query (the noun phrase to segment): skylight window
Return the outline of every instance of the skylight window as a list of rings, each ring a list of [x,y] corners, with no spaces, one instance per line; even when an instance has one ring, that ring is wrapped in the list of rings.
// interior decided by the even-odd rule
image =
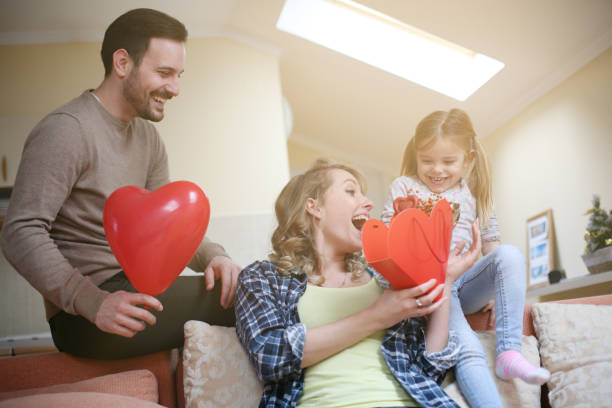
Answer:
[[[463,102],[504,67],[503,63],[487,56],[470,50],[430,34],[350,0],[286,0],[283,10],[277,22],[277,28],[328,48]]]

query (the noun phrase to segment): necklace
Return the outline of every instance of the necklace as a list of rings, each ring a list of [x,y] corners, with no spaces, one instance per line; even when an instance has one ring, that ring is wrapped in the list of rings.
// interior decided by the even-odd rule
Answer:
[[[349,274],[348,272],[344,272],[344,276],[341,286],[345,286],[346,282],[347,275]]]
[[[344,272],[344,276],[341,281],[339,286],[336,287],[344,287],[346,284],[348,275],[352,273],[349,272]],[[329,281],[324,279],[323,282],[316,284],[317,286],[324,287],[326,286],[331,287],[335,287],[337,286],[332,286],[324,285],[326,284],[324,283]]]

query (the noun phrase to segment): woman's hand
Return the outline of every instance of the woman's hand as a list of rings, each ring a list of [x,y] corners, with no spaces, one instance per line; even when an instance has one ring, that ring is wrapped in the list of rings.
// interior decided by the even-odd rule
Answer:
[[[459,255],[465,246],[465,242],[459,243],[450,254],[447,265],[447,269],[446,282],[451,284],[473,265],[477,259],[481,250],[481,246],[482,246],[480,234],[479,222],[477,219],[472,226],[473,243],[470,249],[462,255]]]
[[[422,317],[430,314],[439,308],[446,298],[442,298],[434,303],[434,299],[442,292],[444,285],[439,283],[434,289],[437,281],[434,278],[420,285],[412,288],[397,290],[390,288],[383,293],[371,307],[378,317],[376,319],[381,325],[380,329],[386,329],[405,319],[416,317]]]

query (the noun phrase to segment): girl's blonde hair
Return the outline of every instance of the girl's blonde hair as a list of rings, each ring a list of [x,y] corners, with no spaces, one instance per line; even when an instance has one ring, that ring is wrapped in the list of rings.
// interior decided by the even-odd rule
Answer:
[[[470,118],[463,110],[453,109],[449,111],[435,111],[420,121],[415,130],[415,134],[411,139],[405,149],[401,166],[401,174],[407,176],[417,176],[417,150],[426,149],[442,138],[449,138],[466,152],[466,159],[473,159],[465,177],[469,188],[476,200],[481,225],[487,225],[493,207],[492,190],[492,182],[487,158],[483,147],[477,139]]]
[[[321,201],[325,193],[333,182],[329,174],[332,169],[345,170],[355,177],[365,194],[365,181],[359,172],[345,165],[331,163],[324,159],[319,159],[303,174],[293,177],[281,192],[275,203],[275,209],[278,225],[272,236],[272,245],[273,251],[268,258],[277,265],[279,274],[286,276],[301,271],[306,273],[309,282],[316,285],[320,285],[325,281],[320,270],[319,255],[314,245],[313,238],[313,224],[311,215],[307,213],[306,208],[307,199],[311,198]],[[345,255],[345,269],[352,274],[352,279],[358,279],[366,268],[365,260],[360,251]]]

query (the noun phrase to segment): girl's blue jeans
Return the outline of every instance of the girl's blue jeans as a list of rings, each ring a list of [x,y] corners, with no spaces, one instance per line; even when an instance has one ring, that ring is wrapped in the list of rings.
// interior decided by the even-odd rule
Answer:
[[[524,257],[518,249],[511,245],[500,245],[478,261],[455,282],[452,290],[450,328],[456,332],[461,348],[458,362],[455,368],[457,381],[463,395],[472,408],[485,407],[502,407],[499,395],[487,363],[481,343],[463,315],[475,313],[485,306],[494,295],[495,310],[496,356],[508,349],[521,351],[523,313],[526,285],[526,270]]]

